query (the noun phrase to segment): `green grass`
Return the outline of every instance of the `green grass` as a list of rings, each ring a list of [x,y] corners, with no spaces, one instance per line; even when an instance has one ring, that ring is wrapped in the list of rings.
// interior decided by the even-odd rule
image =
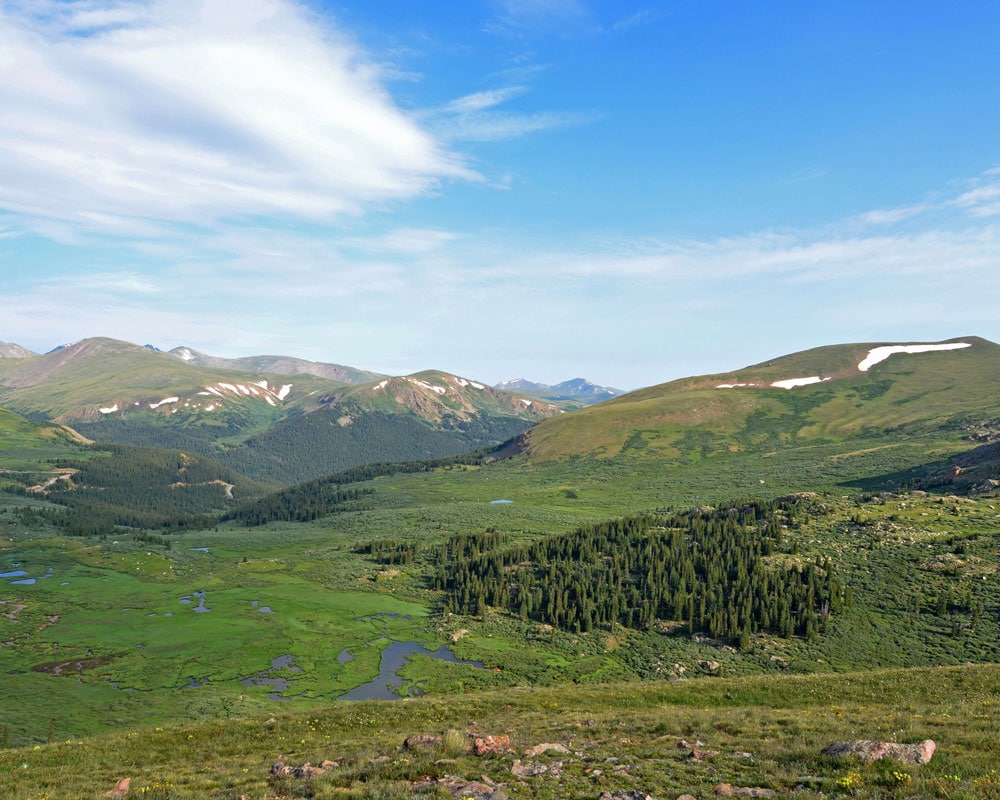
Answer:
[[[805,785],[796,797],[992,799],[1000,796],[1000,779],[996,770],[995,733],[1000,722],[1000,667],[980,666],[797,677],[713,678],[648,685],[617,683],[586,687],[528,688],[395,703],[339,703],[307,711],[247,712],[241,708],[210,722],[144,727],[82,739],[62,739],[32,747],[0,751],[0,794],[9,800],[73,797],[85,800],[101,798],[124,776],[132,779],[131,795],[174,800],[208,798],[410,798],[414,782],[447,775],[497,782],[510,798],[594,798],[602,791],[639,789],[661,798],[687,793],[704,798],[720,783],[773,789],[779,793]],[[914,767],[890,761],[867,765],[820,756],[826,744],[858,738],[915,742],[932,737],[939,747],[930,764]],[[514,760],[540,742],[561,742],[571,753],[538,755],[531,763],[561,763],[561,773],[518,778],[510,772]],[[466,739],[487,734],[509,734],[516,754],[479,757],[458,750],[456,731]],[[270,779],[268,769],[280,757],[289,765],[336,760],[340,765],[311,780]],[[450,730],[449,743],[427,750],[404,750],[401,742],[416,732],[444,737]],[[691,759],[690,746],[699,741],[705,760]]]
[[[377,675],[381,648],[389,641],[417,641],[432,649],[449,641],[458,658],[484,662],[486,670],[416,657],[400,672],[407,683],[437,694],[538,685],[589,684],[621,679],[659,681],[706,674],[701,662],[718,662],[722,675],[833,672],[881,667],[1000,662],[1000,589],[995,578],[1000,562],[1000,513],[993,498],[970,501],[921,495],[848,499],[823,497],[830,512],[786,533],[793,563],[829,556],[855,597],[854,607],[832,618],[828,632],[814,641],[759,636],[745,653],[671,633],[668,625],[643,631],[621,629],[578,636],[493,611],[481,617],[440,617],[441,595],[426,588],[432,549],[455,533],[491,528],[522,542],[619,510],[589,506],[575,513],[529,500],[531,487],[510,506],[460,500],[472,470],[445,470],[456,498],[444,500],[414,475],[374,480],[377,495],[395,500],[380,511],[344,513],[308,524],[281,523],[250,530],[229,525],[170,537],[170,549],[117,533],[118,538],[72,539],[18,528],[15,511],[0,511],[0,563],[20,562],[35,575],[51,567],[53,576],[30,586],[0,585],[1,608],[23,605],[15,621],[0,615],[0,662],[9,696],[20,700],[3,708],[13,742],[45,742],[51,724],[59,738],[78,737],[141,721],[158,723],[267,709],[319,707]],[[291,654],[298,669],[284,701],[267,700],[268,687],[242,687],[239,679],[268,670],[273,659]],[[361,543],[385,538],[422,544],[413,563],[389,567],[356,552]],[[63,678],[31,671],[38,664],[81,659],[107,659]],[[939,608],[950,587],[982,604],[983,612],[976,620],[966,608]],[[179,599],[205,589],[210,613],[196,614]],[[342,665],[337,656],[346,648],[355,658]],[[273,614],[259,613],[251,601],[271,607]],[[193,679],[206,685],[183,690]]]

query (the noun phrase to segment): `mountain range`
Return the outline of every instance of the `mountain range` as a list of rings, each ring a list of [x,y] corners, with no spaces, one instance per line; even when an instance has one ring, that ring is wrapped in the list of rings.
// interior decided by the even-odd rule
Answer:
[[[574,408],[601,402],[624,394],[624,390],[597,385],[583,378],[575,378],[553,385],[535,382],[522,378],[495,383],[494,388],[505,391],[517,392],[555,403],[561,403],[563,408]]]
[[[272,715],[275,697],[314,711],[368,683],[385,690],[384,648],[420,642],[452,652],[459,664],[418,654],[398,671],[400,694],[503,690],[505,704],[525,686],[546,684],[551,709],[582,684],[629,680],[622,696],[641,698],[653,684],[698,695],[709,682],[733,677],[732,691],[745,692],[751,673],[784,674],[996,662],[1000,651],[996,492],[1000,484],[1000,346],[978,337],[932,342],[846,343],[797,352],[729,372],[662,383],[572,411],[447,372],[428,371],[351,384],[312,373],[229,369],[126,342],[90,338],[46,354],[0,358],[0,543],[7,578],[0,663],[12,698],[4,717],[19,743],[78,736],[137,719],[150,726],[216,717],[213,735],[243,714]],[[660,745],[701,727],[667,729],[649,725]],[[716,767],[744,770],[743,760],[711,756]],[[620,732],[620,704],[604,733]],[[475,732],[510,728],[491,718]],[[589,710],[567,717],[570,734]],[[843,708],[842,698],[829,695],[822,706]],[[684,765],[703,772],[705,763],[684,757]],[[457,718],[483,720],[471,706]],[[691,679],[687,691],[664,679]],[[438,717],[421,730],[444,731]]]
[[[69,425],[88,438],[125,444],[185,449],[213,459],[256,479],[285,485],[367,462],[443,457],[496,444],[527,429],[538,420],[560,412],[556,405],[494,389],[477,381],[438,371],[427,371],[393,378],[344,366],[278,356],[226,359],[207,356],[185,347],[166,352],[109,338],[89,338],[37,356],[15,345],[5,345],[0,360],[0,405],[33,420]]]

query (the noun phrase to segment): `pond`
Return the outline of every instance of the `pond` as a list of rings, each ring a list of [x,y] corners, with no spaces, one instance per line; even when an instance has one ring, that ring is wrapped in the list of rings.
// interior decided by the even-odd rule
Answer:
[[[405,696],[418,696],[424,693],[417,687],[410,687],[407,695],[401,695],[399,691],[404,679],[398,675],[398,670],[408,663],[412,655],[417,654],[454,663],[468,665],[482,670],[484,663],[476,661],[465,661],[458,659],[446,645],[441,645],[436,651],[431,651],[416,642],[392,642],[382,650],[380,673],[370,682],[357,687],[338,697],[339,700],[366,700],[371,699],[398,700]]]
[[[182,596],[179,601],[181,604],[190,605],[194,603],[193,598],[197,598],[199,602],[197,606],[192,609],[197,613],[207,613],[212,610],[205,606],[206,590],[203,590],[198,592],[194,592],[193,595]]]
[[[280,671],[285,670],[293,673],[302,672],[302,669],[294,664],[294,657],[290,655],[284,655],[271,660],[271,668],[240,680],[241,684],[246,687],[266,686],[274,690],[267,694],[268,699],[281,701],[293,699],[281,694],[291,688],[293,681],[289,678],[274,674]]]

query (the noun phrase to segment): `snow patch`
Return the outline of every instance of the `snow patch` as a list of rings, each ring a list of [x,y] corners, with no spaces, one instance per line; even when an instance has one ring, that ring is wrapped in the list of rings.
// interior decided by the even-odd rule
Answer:
[[[470,384],[472,387],[477,389],[482,390],[486,388],[483,384],[473,381],[471,381]]]
[[[217,407],[215,403],[212,403],[205,407],[205,411],[208,412],[214,411]]]
[[[717,389],[729,389],[734,388],[753,387],[758,385],[754,383],[733,383],[731,384],[721,384],[716,386]]]
[[[155,409],[163,405],[173,403],[179,402],[180,397],[172,397],[166,398],[158,402],[149,404],[149,409]]]
[[[292,388],[292,384],[284,385],[278,392],[271,388],[266,380],[260,380],[247,385],[220,382],[212,386],[207,386],[204,391],[197,393],[203,396],[215,396],[224,399],[228,394],[240,397],[248,397],[262,399],[272,406],[277,406],[275,400],[282,401],[287,397]]]
[[[119,406],[116,404],[109,407],[103,407],[98,409],[101,414],[108,414],[113,413],[119,410]]]
[[[770,384],[774,388],[778,388],[791,389],[796,387],[814,384],[831,380],[831,377],[823,378],[816,376],[802,378],[788,379],[777,381]]]
[[[529,407],[533,405],[532,401],[520,398],[517,398],[521,403],[528,407]]]
[[[971,343],[958,343],[914,345],[899,345],[878,347],[871,349],[866,357],[858,365],[859,371],[866,372],[873,366],[887,359],[894,354],[913,354],[938,351],[944,351],[968,348]]]
[[[193,352],[189,349],[183,348],[178,350],[176,354],[180,359],[188,362],[194,360],[195,357]]]
[[[465,387],[470,385],[470,382],[462,378],[456,378],[455,380],[460,386]]]
[[[377,384],[373,389],[373,391],[383,389],[389,384],[389,379],[385,379]]]
[[[447,391],[446,387],[437,386],[414,378],[407,378],[408,381],[414,384],[435,392],[440,395],[444,395]]]

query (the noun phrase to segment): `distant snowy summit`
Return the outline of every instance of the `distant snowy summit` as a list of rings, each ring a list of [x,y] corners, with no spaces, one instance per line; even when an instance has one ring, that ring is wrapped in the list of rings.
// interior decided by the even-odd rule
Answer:
[[[597,385],[583,378],[574,378],[555,385],[549,385],[528,380],[523,377],[497,383],[493,388],[504,391],[515,391],[525,393],[531,393],[537,396],[554,401],[565,400],[570,400],[589,405],[616,397],[626,393],[619,389]]]
[[[597,385],[583,378],[574,378],[555,385],[550,385],[534,382],[521,377],[496,384],[494,388],[507,391],[514,390],[553,393],[574,397],[586,397],[595,396],[604,399],[625,394],[623,390]]]

